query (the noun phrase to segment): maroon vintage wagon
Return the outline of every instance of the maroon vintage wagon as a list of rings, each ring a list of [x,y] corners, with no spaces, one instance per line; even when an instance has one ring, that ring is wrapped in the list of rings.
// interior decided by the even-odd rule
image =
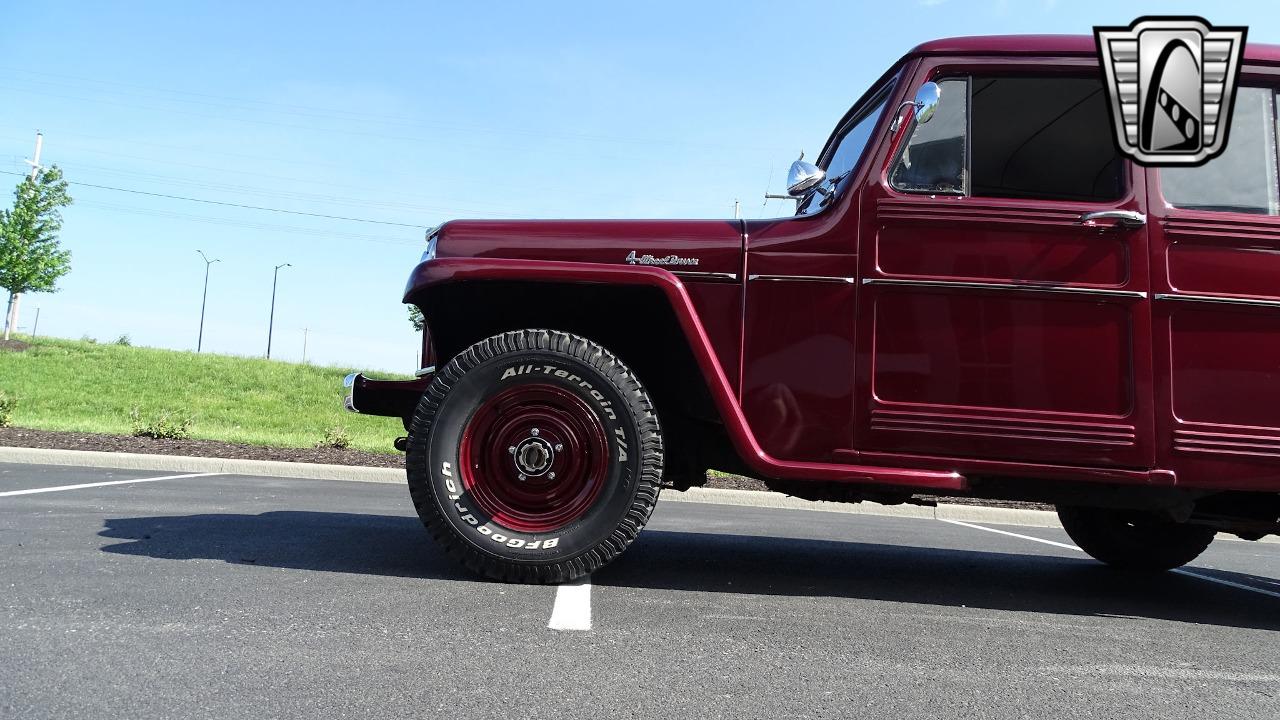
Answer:
[[[790,180],[795,216],[768,220],[670,221],[453,221],[435,229],[403,295],[426,315],[425,366],[409,383],[351,377],[350,410],[404,418],[411,496],[428,530],[468,567],[504,580],[556,582],[591,572],[622,552],[646,522],[661,489],[700,485],[710,467],[758,477],[778,491],[806,498],[897,503],[936,493],[1053,502],[1073,539],[1100,561],[1133,569],[1168,569],[1190,561],[1221,531],[1252,539],[1280,531],[1280,202],[1278,197],[1276,97],[1280,82],[1280,47],[1251,45],[1245,51],[1228,148],[1199,168],[1145,169],[1118,154],[1093,37],[1025,36],[941,40],[920,45],[892,66],[841,119],[815,165],[797,161]]]

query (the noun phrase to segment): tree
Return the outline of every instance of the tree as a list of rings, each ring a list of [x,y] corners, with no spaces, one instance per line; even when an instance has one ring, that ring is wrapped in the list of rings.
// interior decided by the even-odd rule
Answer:
[[[409,320],[414,330],[419,332],[423,331],[425,324],[425,319],[420,309],[414,305],[408,305],[408,312]]]
[[[61,248],[57,237],[62,225],[61,209],[73,203],[61,170],[55,165],[21,181],[16,189],[13,209],[0,210],[0,286],[9,292],[9,298],[4,329],[4,339],[8,340],[18,321],[19,299],[24,292],[56,292],[56,281],[70,270],[70,252]]]

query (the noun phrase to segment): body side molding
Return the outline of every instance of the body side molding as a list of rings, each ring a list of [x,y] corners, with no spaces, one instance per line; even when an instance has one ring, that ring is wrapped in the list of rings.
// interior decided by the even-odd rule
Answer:
[[[1028,283],[990,282],[888,278],[863,278],[862,284],[868,285],[900,286],[926,288],[1018,292],[1083,295],[1141,299],[1147,298],[1147,292],[1082,286],[1041,283]]]

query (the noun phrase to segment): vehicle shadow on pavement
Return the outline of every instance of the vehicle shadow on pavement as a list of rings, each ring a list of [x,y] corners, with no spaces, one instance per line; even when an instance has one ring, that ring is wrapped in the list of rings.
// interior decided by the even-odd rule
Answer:
[[[1115,571],[1086,558],[728,534],[646,530],[618,560],[592,576],[594,585],[647,589],[805,597],[838,597],[933,605],[1089,616],[1127,616],[1280,631],[1280,600],[1171,573],[1135,575]],[[107,519],[100,536],[126,541],[102,547],[104,552],[164,559],[212,559],[232,563],[305,570],[466,581],[478,580],[434,544],[415,517],[325,512],[277,511],[256,514],[215,514]],[[1257,586],[1270,581],[1256,576],[1220,571],[1199,571],[1224,580]]]
[[[107,519],[100,536],[128,541],[103,547],[104,552],[167,559],[213,559],[231,563],[319,571],[372,574],[388,576],[462,580],[476,580],[433,543],[416,517],[324,512],[276,511],[257,514],[206,514],[182,516],[118,518]]]
[[[617,561],[593,575],[593,584],[600,586],[724,593],[817,597],[839,597],[944,606],[1090,616],[1125,616],[1234,627],[1280,630],[1280,600],[1173,573],[1131,574],[1112,569],[1090,559],[894,545],[722,534],[646,530]],[[1195,571],[1221,579],[1261,588],[1271,580],[1249,574],[1199,570]]]

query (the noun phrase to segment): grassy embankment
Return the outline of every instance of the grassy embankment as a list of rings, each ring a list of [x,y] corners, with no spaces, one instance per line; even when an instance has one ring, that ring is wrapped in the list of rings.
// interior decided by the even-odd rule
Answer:
[[[168,411],[192,419],[190,434],[193,438],[281,447],[314,447],[334,427],[344,427],[353,449],[392,453],[391,441],[404,431],[398,419],[357,416],[343,411],[341,379],[352,370],[258,359],[46,338],[18,337],[32,345],[23,352],[0,350],[0,390],[17,400],[11,419],[14,427],[127,435],[132,433],[131,411],[136,408],[144,420]]]

